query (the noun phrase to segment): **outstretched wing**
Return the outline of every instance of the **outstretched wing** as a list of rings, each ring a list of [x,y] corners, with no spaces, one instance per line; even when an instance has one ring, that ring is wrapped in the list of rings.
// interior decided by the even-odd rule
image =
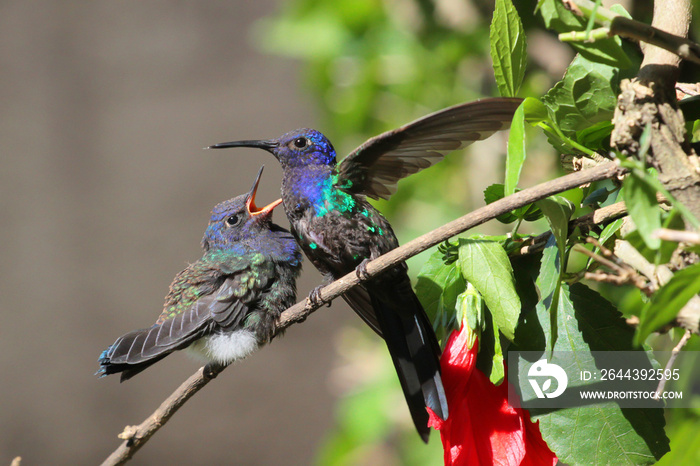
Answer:
[[[337,169],[338,179],[336,186],[347,192],[366,195],[376,199],[381,198],[388,199],[396,190],[396,185],[399,180],[437,163],[448,153],[466,146],[475,141],[485,139],[495,132],[508,128],[515,111],[523,100],[519,98],[487,98],[447,108],[421,118],[396,129],[371,138],[342,160]]]
[[[127,380],[174,351],[188,346],[193,342],[217,329],[232,329],[237,327],[248,312],[250,303],[255,297],[248,293],[240,294],[241,274],[234,274],[224,279],[220,286],[211,292],[202,295],[187,308],[164,319],[159,319],[158,323],[147,329],[138,330],[125,334],[114,342],[99,358],[100,368],[97,375],[105,375],[122,372],[121,380]]]

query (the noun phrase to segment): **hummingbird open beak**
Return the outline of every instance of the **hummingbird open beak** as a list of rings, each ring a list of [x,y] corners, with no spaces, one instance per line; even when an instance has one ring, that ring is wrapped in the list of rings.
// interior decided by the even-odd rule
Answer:
[[[262,173],[264,169],[264,166],[261,166],[252,188],[249,193],[248,198],[246,202],[246,206],[248,211],[250,215],[254,217],[259,215],[264,214],[264,216],[271,214],[275,207],[282,203],[282,199],[280,198],[273,202],[262,208],[258,208],[255,203],[255,198]]]
[[[258,148],[266,150],[270,152],[275,148],[279,146],[279,142],[276,140],[244,140],[242,141],[236,141],[220,143],[208,146],[206,149],[219,149],[239,147],[247,147]]]

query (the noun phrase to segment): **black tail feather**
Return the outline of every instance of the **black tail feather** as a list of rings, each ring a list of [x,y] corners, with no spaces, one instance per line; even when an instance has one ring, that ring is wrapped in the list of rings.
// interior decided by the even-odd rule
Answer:
[[[412,291],[408,277],[403,273],[398,284],[393,279],[390,287],[383,280],[381,284],[370,282],[368,289],[372,304],[399,378],[414,424],[422,439],[427,443],[429,435],[427,405],[439,418],[448,419],[448,408],[440,371],[440,348],[431,325],[418,299]]]
[[[167,353],[139,364],[114,364],[107,361],[101,364],[100,368],[96,373],[97,376],[103,377],[111,374],[120,373],[120,383],[128,380],[162,359],[171,353]]]
[[[160,326],[155,324],[153,327],[130,332],[120,337],[112,345],[102,352],[98,360],[100,367],[95,375],[102,377],[112,374],[121,373],[120,381],[122,382],[131,378],[167,356],[174,351],[186,347],[191,343],[192,339],[170,341],[165,345],[160,346],[156,344],[153,335],[158,333]]]

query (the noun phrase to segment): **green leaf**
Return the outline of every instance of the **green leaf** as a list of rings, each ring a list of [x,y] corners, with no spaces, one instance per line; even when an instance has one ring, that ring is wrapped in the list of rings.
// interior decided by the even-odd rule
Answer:
[[[490,328],[492,331],[491,336],[494,344],[491,370],[487,375],[489,376],[489,380],[495,385],[500,385],[505,377],[505,371],[503,351],[500,342],[500,335],[498,326],[496,325],[490,312],[489,311]]]
[[[447,275],[443,284],[443,290],[438,303],[438,308],[437,312],[440,317],[437,335],[440,341],[445,342],[447,337],[451,331],[459,328],[461,324],[461,316],[459,316],[457,311],[460,294],[465,291],[466,283],[455,263],[446,266],[448,269]]]
[[[432,323],[439,341],[445,342],[450,331],[458,327],[459,323],[456,317],[457,300],[459,296],[466,288],[466,283],[456,262],[448,265],[443,260],[443,253],[439,251],[434,251],[426,262],[418,275],[418,279],[415,288],[416,293]]]
[[[667,452],[669,443],[664,431],[665,422],[662,409],[621,409],[614,402],[541,412],[531,409],[532,420],[538,420],[543,438],[564,464],[650,464]],[[595,371],[605,367],[605,361],[596,361],[590,351],[632,351],[633,330],[627,325],[619,312],[596,292],[581,284],[575,284],[570,287],[564,283],[561,287],[560,297],[557,307],[555,326],[541,326],[546,339],[551,342],[555,338],[549,329],[554,328],[559,336],[551,349],[555,351],[576,351],[576,370],[586,370]],[[542,351],[546,349],[534,340],[519,331],[516,340],[519,350]],[[546,322],[549,318],[547,311],[538,306],[536,315],[526,316],[530,326],[537,322]],[[638,368],[653,368],[655,363],[646,352],[639,350]]]
[[[515,97],[522,82],[527,62],[526,45],[526,38],[522,24],[517,12],[510,0],[496,0],[494,13],[490,31],[491,54],[496,81],[501,95],[505,97]]]
[[[621,166],[630,170],[632,174],[638,177],[645,183],[649,185],[651,189],[662,194],[683,217],[689,223],[697,229],[700,229],[700,221],[687,207],[672,196],[666,189],[659,179],[646,172],[644,165],[641,161],[630,158],[626,158],[618,153],[618,157],[621,161]],[[640,136],[640,154],[642,147],[642,139]],[[642,135],[647,132],[646,127]]]
[[[540,298],[536,305],[537,313],[543,316],[541,323],[543,329],[546,325],[548,331],[546,333],[552,335],[552,338],[546,339],[547,349],[551,351],[558,335],[557,326],[557,311],[561,281],[563,270],[561,264],[561,255],[554,235],[549,237],[542,255],[539,274],[536,279],[536,284]]]
[[[622,226],[624,222],[625,218],[619,218],[606,226],[602,231],[599,236],[598,240],[600,244],[605,246],[606,242],[617,233]],[[589,257],[586,264],[586,269],[588,269],[595,259]],[[595,247],[594,251],[597,252],[599,248]]]
[[[607,225],[602,231],[599,237],[600,244],[604,245],[622,226],[624,222],[624,218],[620,218]]]
[[[480,332],[484,329],[483,314],[484,305],[483,303],[483,299],[476,289],[471,283],[467,283],[467,287],[465,291],[459,295],[457,302],[457,314],[461,322],[466,321],[469,328],[476,332]]]
[[[606,201],[610,193],[605,186],[594,191],[589,194],[581,201],[581,205],[583,206],[596,208],[600,204]]]
[[[493,320],[493,316],[484,303],[483,298],[472,283],[467,283],[467,290],[462,293],[458,299],[458,316],[458,320],[464,321],[472,332],[467,342],[469,348],[473,345],[477,335],[479,338],[479,357],[476,365],[484,374],[488,376],[491,382],[497,385],[503,381],[505,374],[503,351],[500,342],[500,333],[498,327]]]
[[[640,317],[640,321],[635,338],[635,344],[642,344],[650,333],[673,320],[684,305],[694,296],[700,293],[700,264],[695,264],[675,273],[671,279],[653,295],[651,299],[642,310]]]
[[[524,220],[532,222],[537,220],[543,217],[542,211],[534,204],[530,204],[525,211],[522,217]],[[519,208],[517,212],[518,212],[523,208]]]
[[[592,62],[578,54],[569,66],[563,79],[556,84],[543,98],[543,102],[547,106],[551,119],[556,122],[563,133],[571,137],[577,132],[593,126],[602,121],[608,121],[612,118],[616,105],[619,92],[619,74],[616,68],[598,63]]]
[[[522,218],[528,221],[534,221],[542,217],[542,213],[538,207],[534,204],[530,204],[519,208],[511,212],[499,215],[495,218],[502,223],[508,224]],[[486,204],[492,203],[504,197],[504,184],[493,184],[484,189],[484,200]],[[517,188],[515,192],[520,191]]]
[[[507,254],[501,245],[497,242],[485,240],[459,238],[459,258],[457,262],[464,277],[479,291],[492,314],[494,323],[509,341],[513,339],[520,312],[520,300],[515,290],[513,272]]]
[[[452,275],[452,270],[457,269],[455,265],[446,265],[442,258],[443,254],[436,250],[430,256],[419,273],[417,282],[415,288],[416,293],[419,297],[422,304],[427,313],[431,318],[435,316],[438,310],[441,297],[445,284]]]
[[[577,51],[591,61],[621,68],[629,68],[632,63],[622,45],[621,38],[617,37],[591,42],[567,42]],[[539,3],[541,13],[547,27],[561,33],[575,31],[585,31],[587,26],[587,19],[568,10],[560,0],[543,0]]]
[[[524,119],[533,126],[541,128],[545,133],[551,145],[560,152],[567,153],[574,151],[590,154],[591,150],[581,145],[564,135],[559,127],[557,122],[553,120],[550,114],[551,112],[545,104],[539,100],[534,98],[528,97],[521,104],[524,109]]]
[[[623,190],[622,195],[630,216],[634,222],[645,244],[650,248],[656,250],[662,245],[660,239],[652,236],[653,232],[661,227],[661,215],[656,196],[656,190],[643,180],[641,176],[651,176],[639,170],[633,170],[623,183]]]
[[[576,133],[576,140],[583,145],[594,150],[609,149],[609,142],[611,133],[614,126],[611,121],[605,120],[583,129]]]
[[[511,261],[513,267],[516,289],[521,300],[521,319],[516,330],[516,343],[518,347],[523,346],[522,350],[538,350],[546,347],[545,336],[538,318],[535,308],[540,299],[536,283],[541,267],[541,254],[535,254],[512,256]],[[556,247],[552,238],[552,249],[556,252]],[[527,346],[520,344],[525,342]],[[509,349],[515,347],[511,345]]]
[[[525,138],[524,106],[520,104],[512,119],[507,149],[504,190],[504,195],[507,196],[514,193],[518,182],[526,155]]]
[[[555,236],[550,236],[544,248],[541,260],[539,272],[537,279],[537,286],[540,296],[540,302],[553,295],[558,287],[562,273],[559,250],[556,244]]]
[[[568,222],[575,209],[572,203],[566,199],[560,196],[551,196],[551,197],[537,201],[536,204],[542,211],[547,219],[558,246],[561,259],[565,257],[565,251],[568,234]]]
[[[524,120],[534,126],[544,122],[549,122],[549,117],[546,106],[538,99],[531,97],[526,97],[520,106],[524,109]]]
[[[700,464],[700,448],[697,447],[700,445],[700,430],[697,420],[690,419],[683,422],[680,426],[676,428],[671,437],[671,451],[662,458],[657,464],[657,466],[668,466],[685,465]]]
[[[484,189],[484,200],[487,205],[498,200],[504,197],[504,184],[493,184]],[[502,214],[496,217],[497,220],[502,223],[507,224],[517,221],[517,217],[514,213],[508,212],[509,213]]]

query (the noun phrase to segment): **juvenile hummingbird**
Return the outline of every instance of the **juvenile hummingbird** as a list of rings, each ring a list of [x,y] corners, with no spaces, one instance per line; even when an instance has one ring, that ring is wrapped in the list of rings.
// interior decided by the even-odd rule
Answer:
[[[282,199],[293,233],[309,259],[328,281],[340,278],[355,269],[361,278],[366,272],[365,263],[397,247],[398,242],[387,220],[365,198],[388,199],[395,190],[398,181],[439,161],[446,154],[508,127],[522,99],[494,97],[447,108],[366,141],[338,164],[333,146],[324,135],[314,129],[297,129],[276,139],[238,141],[216,144],[209,148],[254,147],[264,149],[275,156],[283,167]],[[431,324],[412,288],[405,263],[401,263],[345,293],[343,297],[361,318],[385,340],[403,390],[414,423],[421,438],[427,443],[429,435],[427,406],[442,419],[447,419],[448,409],[439,366],[440,348]],[[308,297],[319,302],[318,287]]]
[[[256,207],[255,196],[263,169],[261,168],[250,192],[216,205],[202,241],[204,256],[177,274],[170,287],[163,310],[155,324],[149,328],[133,331],[118,338],[99,358],[100,367],[96,374],[100,376],[121,372],[121,381],[127,380],[174,351],[187,348],[202,356],[213,364],[225,365],[246,356],[271,340],[275,334],[276,321],[282,311],[294,304],[296,296],[296,279],[301,270],[302,256],[294,237],[288,231],[271,222],[272,210],[281,203],[280,199],[262,208]]]

